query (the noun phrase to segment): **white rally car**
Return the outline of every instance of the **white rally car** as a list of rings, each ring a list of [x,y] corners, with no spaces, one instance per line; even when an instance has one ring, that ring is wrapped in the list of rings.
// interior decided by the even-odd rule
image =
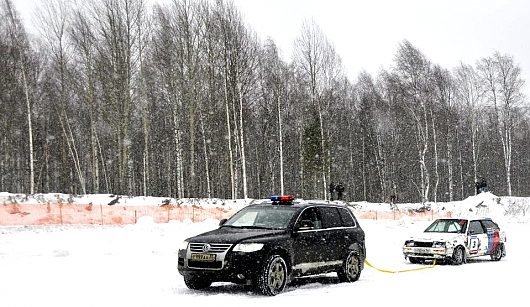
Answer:
[[[427,227],[424,232],[417,236],[406,240],[403,249],[404,256],[412,263],[420,263],[426,260],[434,260],[459,265],[466,262],[467,258],[483,256],[489,255],[493,261],[499,261],[506,253],[505,243],[506,241],[506,235],[492,219],[488,218],[466,219],[452,218],[436,219],[432,224]]]

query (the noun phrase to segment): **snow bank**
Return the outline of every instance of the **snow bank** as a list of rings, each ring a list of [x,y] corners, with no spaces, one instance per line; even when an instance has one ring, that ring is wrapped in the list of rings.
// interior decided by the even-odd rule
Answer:
[[[500,222],[508,221],[513,222],[530,222],[530,197],[517,197],[497,196],[489,192],[483,192],[460,201],[419,204],[415,203],[400,203],[393,205],[386,203],[354,202],[347,203],[356,210],[391,212],[395,210],[402,212],[419,212],[433,210],[437,212],[450,212],[453,217],[490,217]],[[5,192],[0,192],[0,204],[6,205],[11,204],[39,204],[62,203],[85,205],[91,204],[96,205],[106,205],[147,206],[179,205],[213,208],[239,209],[251,203],[255,200],[249,199],[226,200],[217,198],[183,198],[179,199],[163,197],[136,197],[107,194],[99,194],[77,195],[56,193],[40,194],[16,194]],[[140,223],[150,223],[143,220],[139,220]]]

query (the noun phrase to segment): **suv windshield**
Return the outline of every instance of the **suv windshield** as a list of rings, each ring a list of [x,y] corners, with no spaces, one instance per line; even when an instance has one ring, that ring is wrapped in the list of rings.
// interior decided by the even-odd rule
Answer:
[[[451,233],[464,233],[467,225],[467,221],[466,220],[454,219],[441,219],[434,221],[430,226],[429,225],[425,231],[426,232],[430,232]]]
[[[295,208],[275,206],[271,205],[270,207],[250,207],[243,209],[227,220],[223,227],[227,226],[231,227],[252,228],[275,229],[286,229],[289,223],[296,211]]]

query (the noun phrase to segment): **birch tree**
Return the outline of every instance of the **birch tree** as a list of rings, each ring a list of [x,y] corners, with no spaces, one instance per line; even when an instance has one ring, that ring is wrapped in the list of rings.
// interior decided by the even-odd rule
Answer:
[[[445,137],[446,155],[439,154],[437,138],[438,132],[434,113],[431,108],[431,120],[432,124],[435,158],[435,173],[434,202],[438,202],[438,189],[441,179],[439,161],[444,161],[447,169],[447,188],[449,201],[453,201],[454,193],[454,180],[453,149],[454,127],[454,83],[451,75],[449,71],[444,69],[437,65],[434,69],[433,75],[434,79],[434,90],[439,107],[439,116],[440,122],[444,122],[446,129],[445,133],[440,133],[441,138]]]
[[[57,91],[59,96],[58,111],[60,124],[65,141],[82,193],[86,194],[86,186],[84,170],[79,153],[77,142],[74,136],[74,129],[71,124],[72,121],[68,111],[71,100],[70,85],[68,81],[71,77],[68,66],[70,60],[69,43],[67,40],[67,27],[69,7],[66,2],[55,0],[49,0],[42,3],[37,12],[37,23],[41,32],[41,36],[45,38],[51,56],[54,73],[57,77],[54,83],[56,84],[55,90]]]
[[[105,165],[105,161],[99,140],[98,127],[98,121],[100,112],[97,88],[97,69],[96,40],[93,28],[94,26],[88,18],[86,13],[80,9],[76,9],[72,14],[71,23],[69,30],[69,37],[72,43],[73,49],[73,64],[76,68],[76,78],[71,79],[74,89],[78,93],[81,105],[85,105],[88,110],[90,149],[90,170],[93,193],[98,193],[103,190],[109,193],[110,187]],[[104,183],[104,189],[100,188],[102,183]]]
[[[491,106],[494,118],[494,122],[502,145],[506,178],[506,187],[508,196],[512,196],[512,184],[511,180],[512,174],[512,161],[513,135],[516,122],[515,116],[517,109],[521,106],[523,99],[522,88],[524,83],[521,77],[521,70],[519,66],[515,64],[511,56],[501,54],[497,52],[493,56],[484,58],[480,60],[478,68],[482,78],[487,87],[487,102]]]
[[[329,44],[317,24],[313,21],[305,21],[302,26],[301,35],[295,40],[294,63],[298,68],[301,74],[308,92],[310,100],[310,107],[314,109],[315,118],[317,121],[317,126],[310,127],[311,131],[308,135],[314,135],[314,129],[318,127],[319,140],[320,144],[312,147],[317,151],[310,154],[315,154],[319,156],[317,160],[318,166],[318,172],[320,172],[321,183],[319,195],[327,200],[327,186],[325,162],[326,164],[325,149],[326,145],[324,135],[323,103],[320,99],[320,95],[323,88],[326,60],[326,52],[329,51]]]
[[[100,73],[101,82],[105,84],[106,91],[103,95],[108,103],[104,109],[109,122],[113,129],[115,146],[118,157],[117,169],[113,187],[117,192],[128,193],[133,189],[132,170],[134,166],[130,150],[132,142],[130,137],[131,121],[131,115],[137,101],[137,90],[135,80],[139,72],[140,60],[138,50],[141,42],[139,30],[143,21],[144,4],[143,0],[102,0],[92,5],[92,17],[95,21],[97,37],[99,41],[98,48],[98,54],[104,65],[100,67],[106,71]]]
[[[484,107],[485,84],[482,83],[477,72],[472,66],[462,63],[455,69],[455,98],[457,101],[459,109],[459,114],[461,114],[463,120],[468,123],[470,132],[470,140],[473,168],[473,182],[477,182],[479,165],[478,158],[480,156],[481,132],[483,124],[481,118],[482,118],[481,114]]]
[[[429,200],[430,186],[430,173],[427,161],[429,148],[429,143],[431,130],[429,127],[429,116],[428,112],[430,108],[430,84],[431,64],[420,51],[413,46],[410,42],[404,41],[399,47],[395,62],[396,65],[395,70],[400,79],[404,102],[408,111],[409,119],[414,123],[416,131],[416,141],[420,174],[420,192],[422,204]]]
[[[21,25],[16,12],[10,0],[4,0],[4,10],[10,22],[9,35],[17,53],[18,68],[22,78],[22,82],[24,91],[28,129],[28,144],[29,148],[28,152],[29,158],[29,190],[30,194],[35,194],[35,180],[34,157],[33,131],[32,114],[32,108],[30,98],[30,88],[29,88],[27,72],[28,68],[28,44],[26,35]]]

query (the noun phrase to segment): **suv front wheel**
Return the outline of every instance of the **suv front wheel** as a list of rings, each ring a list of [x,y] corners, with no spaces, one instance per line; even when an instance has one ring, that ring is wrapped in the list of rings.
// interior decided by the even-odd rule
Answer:
[[[287,270],[287,266],[284,259],[279,255],[273,255],[268,258],[263,267],[258,277],[257,282],[258,289],[265,295],[269,296],[273,296],[278,294],[282,292],[286,286],[288,274]]]
[[[211,281],[207,279],[201,277],[193,276],[184,276],[184,281],[186,285],[189,289],[196,290],[200,290],[208,287],[211,285]]]

